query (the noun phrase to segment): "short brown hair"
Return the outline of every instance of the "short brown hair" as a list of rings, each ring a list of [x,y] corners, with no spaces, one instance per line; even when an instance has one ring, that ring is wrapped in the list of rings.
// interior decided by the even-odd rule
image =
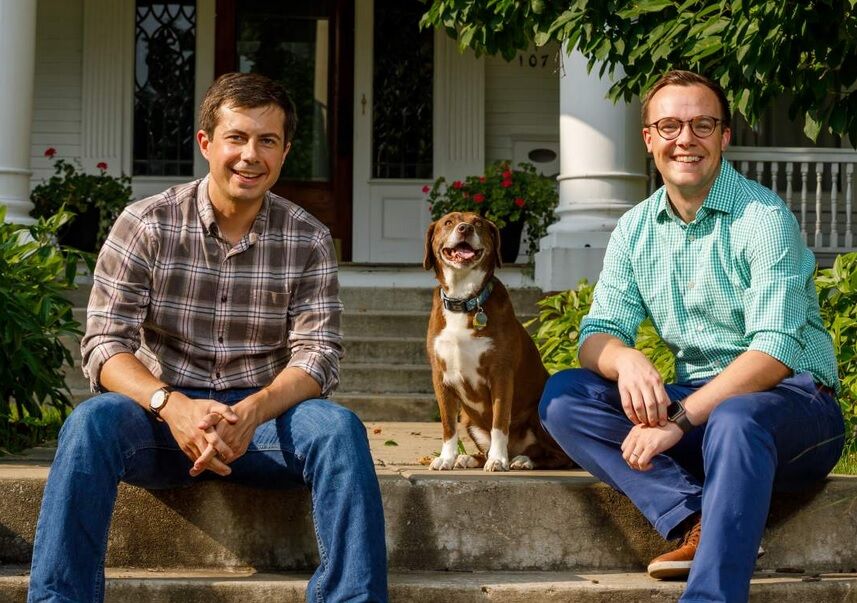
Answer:
[[[285,115],[284,126],[285,144],[289,143],[295,134],[297,123],[297,118],[295,106],[286,88],[280,83],[260,74],[231,72],[221,75],[209,87],[200,106],[199,119],[199,126],[211,138],[217,123],[221,106],[248,108],[255,108],[273,104],[282,109]]]
[[[649,88],[642,101],[641,114],[643,125],[647,125],[649,103],[655,94],[664,87],[672,85],[681,86],[702,85],[710,89],[716,96],[721,106],[721,120],[723,129],[731,127],[731,113],[728,100],[724,91],[718,83],[704,76],[690,71],[674,70],[666,73]]]

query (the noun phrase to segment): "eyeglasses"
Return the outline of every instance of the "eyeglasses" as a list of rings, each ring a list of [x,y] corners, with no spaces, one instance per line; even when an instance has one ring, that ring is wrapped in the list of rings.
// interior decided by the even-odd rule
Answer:
[[[647,128],[654,126],[661,137],[666,140],[673,140],[680,136],[685,124],[689,124],[694,135],[699,138],[706,138],[713,134],[721,120],[710,116],[696,116],[690,120],[684,121],[671,117],[666,117],[649,124],[645,124]]]

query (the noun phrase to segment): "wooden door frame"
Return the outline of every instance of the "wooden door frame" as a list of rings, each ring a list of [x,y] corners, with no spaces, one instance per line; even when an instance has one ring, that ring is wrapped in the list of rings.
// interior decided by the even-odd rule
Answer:
[[[353,154],[354,24],[354,0],[334,0],[331,18],[332,66],[330,88],[331,99],[329,116],[332,133],[330,140],[332,219],[328,224],[333,237],[341,241],[341,259],[348,262],[352,257],[352,230]],[[235,70],[236,22],[236,0],[216,0],[214,77]],[[300,181],[299,186],[310,195],[320,193],[327,188],[326,184]],[[283,187],[288,190],[292,188],[287,179]]]

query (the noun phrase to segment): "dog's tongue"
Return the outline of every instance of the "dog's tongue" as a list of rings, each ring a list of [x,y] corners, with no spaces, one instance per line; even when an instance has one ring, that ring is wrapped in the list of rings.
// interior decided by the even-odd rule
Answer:
[[[461,244],[455,247],[455,254],[458,259],[468,260],[475,256],[475,252],[469,245],[465,244]]]

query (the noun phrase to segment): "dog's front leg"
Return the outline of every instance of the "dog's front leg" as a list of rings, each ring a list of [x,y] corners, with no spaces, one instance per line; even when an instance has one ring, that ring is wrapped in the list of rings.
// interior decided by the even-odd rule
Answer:
[[[491,441],[487,461],[484,467],[484,471],[509,471],[508,443],[511,418],[513,387],[513,378],[511,374],[496,377],[491,393],[492,399],[492,418]]]
[[[444,384],[441,379],[433,375],[434,387],[439,409],[443,433],[442,449],[439,456],[432,460],[429,469],[434,470],[452,470],[455,465],[458,449],[457,417],[460,403],[458,395],[449,387]]]

